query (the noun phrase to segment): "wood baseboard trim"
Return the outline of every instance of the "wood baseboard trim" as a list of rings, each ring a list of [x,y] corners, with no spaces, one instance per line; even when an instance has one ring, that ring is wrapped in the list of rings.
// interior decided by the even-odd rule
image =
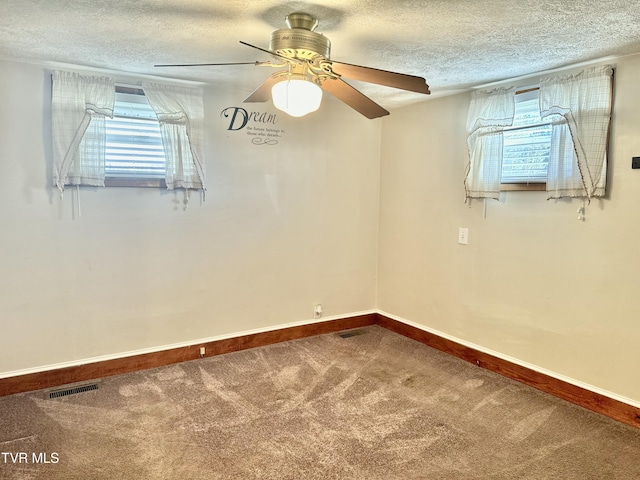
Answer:
[[[377,314],[371,313],[356,316],[274,330],[220,340],[196,344],[189,346],[91,363],[0,379],[0,396],[51,388],[80,382],[84,382],[126,373],[169,365],[200,358],[200,347],[205,347],[205,357],[213,356],[302,338],[372,325],[376,323]]]
[[[636,407],[564,381],[466,346],[378,313],[370,313],[352,317],[274,330],[155,352],[74,366],[0,379],[0,396],[51,388],[82,382],[199,359],[200,347],[205,347],[207,357],[330,333],[377,324],[382,327],[459,358],[482,367],[623,423],[640,429],[640,408]]]
[[[574,404],[593,411],[634,427],[640,428],[640,408],[625,403],[522,366],[463,345],[377,313],[376,323],[387,329],[486,369],[533,387]]]

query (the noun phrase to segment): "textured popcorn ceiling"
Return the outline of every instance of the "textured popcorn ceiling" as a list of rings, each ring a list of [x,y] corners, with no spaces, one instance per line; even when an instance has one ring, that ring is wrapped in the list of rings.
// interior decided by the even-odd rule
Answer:
[[[257,0],[0,0],[0,58],[57,65],[66,64],[205,82],[235,92],[243,99],[274,70],[252,66],[203,67],[160,69],[152,67],[157,63],[194,63],[268,60],[268,55],[239,44],[239,39],[267,49],[271,31],[285,27],[284,16],[296,10],[316,15],[320,22],[317,32],[325,34],[332,41],[332,58],[350,63],[417,75],[425,77],[434,96],[474,86],[606,57],[640,53],[640,1],[542,0],[408,0],[328,0],[317,3]],[[389,108],[425,100],[424,96],[388,88],[351,82],[382,105]]]

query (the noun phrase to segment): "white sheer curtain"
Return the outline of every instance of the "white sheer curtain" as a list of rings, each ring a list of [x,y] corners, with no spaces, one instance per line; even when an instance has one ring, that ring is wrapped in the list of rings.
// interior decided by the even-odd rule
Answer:
[[[104,186],[105,116],[112,117],[115,98],[115,87],[113,78],[86,76],[70,72],[54,71],[52,75],[52,126],[54,167],[53,183],[63,193],[65,185],[81,185]]]
[[[601,197],[605,195],[606,177],[606,150],[611,112],[612,82],[613,68],[609,66],[597,66],[571,76],[552,76],[542,79],[540,83],[540,113],[543,118],[552,115],[560,115],[566,120],[562,122],[554,122],[552,129],[551,151],[548,169],[547,188],[548,198],[577,197]]]
[[[499,199],[500,190],[503,148],[503,128],[512,125],[515,111],[515,87],[510,88],[501,88],[491,91],[477,91],[473,93],[468,114],[467,125],[469,160],[465,174],[465,185],[466,199],[475,198],[488,198]]]
[[[202,89],[164,85],[149,83],[143,83],[143,89],[158,118],[166,157],[166,183],[168,189],[180,188],[189,189],[205,189],[205,170],[203,158],[203,124],[204,114]]]

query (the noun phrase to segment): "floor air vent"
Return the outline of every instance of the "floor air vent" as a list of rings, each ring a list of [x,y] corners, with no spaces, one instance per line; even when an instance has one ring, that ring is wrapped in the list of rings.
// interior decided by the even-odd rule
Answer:
[[[365,330],[353,330],[351,331],[343,332],[337,334],[342,338],[349,338],[355,336],[366,334],[368,332]]]
[[[95,384],[89,384],[71,387],[48,392],[48,398],[52,399],[75,394],[81,393],[98,389],[98,385],[94,383]]]

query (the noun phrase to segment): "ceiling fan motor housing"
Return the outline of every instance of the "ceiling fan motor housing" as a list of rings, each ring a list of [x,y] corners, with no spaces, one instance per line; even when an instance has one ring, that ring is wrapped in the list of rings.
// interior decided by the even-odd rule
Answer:
[[[331,44],[329,39],[323,35],[313,31],[316,27],[318,23],[316,19],[310,15],[303,13],[292,13],[287,18],[287,23],[290,28],[277,30],[272,33],[270,43],[269,49],[287,57],[309,60],[319,56],[329,59]]]

